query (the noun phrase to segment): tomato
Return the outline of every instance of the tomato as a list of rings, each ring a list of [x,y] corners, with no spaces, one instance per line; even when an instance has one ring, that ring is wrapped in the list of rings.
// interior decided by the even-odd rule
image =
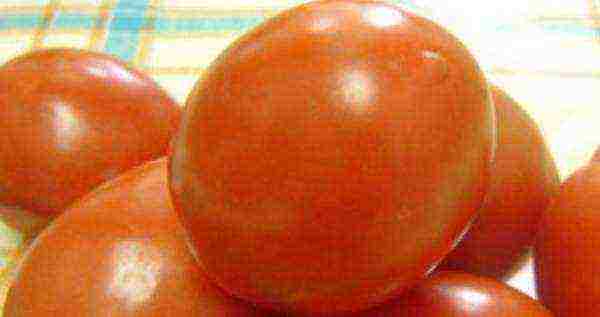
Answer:
[[[536,279],[540,300],[558,316],[594,316],[597,312],[597,304],[600,297],[600,275],[597,270],[600,266],[600,215],[598,211],[600,207],[600,164],[593,163],[588,166],[580,169],[568,178],[561,186],[560,191],[553,199],[548,209],[543,215],[536,243],[534,256]]]
[[[453,272],[444,272],[435,275],[431,278],[421,283],[400,299],[387,303],[378,308],[363,314],[365,316],[375,317],[392,316],[397,317],[408,316],[413,317],[417,316],[422,317],[456,316],[465,317],[512,317],[516,316],[539,317],[552,317],[552,313],[537,301],[503,283],[493,279],[465,273]]]
[[[456,249],[446,259],[442,268],[451,268],[504,279],[518,265],[528,247],[532,245],[539,221],[542,214],[559,185],[558,173],[550,152],[537,125],[518,103],[498,87],[492,86],[491,90],[497,113],[498,143],[495,155],[491,187],[477,219]]]
[[[227,297],[208,283],[187,246],[183,229],[172,207],[167,187],[166,160],[158,160],[143,165],[100,187],[71,207],[40,235],[25,256],[14,284],[9,293],[4,316],[115,316],[266,316],[251,306]]]
[[[53,218],[72,202],[90,191],[96,186],[143,162],[166,155],[170,139],[178,124],[181,113],[180,107],[149,77],[133,69],[116,59],[104,54],[72,49],[52,49],[32,52],[12,60],[0,67],[0,116],[2,120],[0,127],[0,203],[7,206],[14,206],[44,217]]]
[[[14,264],[31,241],[47,224],[70,204],[100,184],[133,167],[166,154],[168,143],[177,126],[181,113],[180,107],[150,78],[108,55],[72,49],[51,49],[32,52],[9,61],[0,68],[0,170],[0,221],[9,226],[6,230],[15,237],[5,248],[1,259],[4,264],[0,270],[3,280],[12,274]]]
[[[438,25],[393,6],[373,1],[317,1],[300,6],[267,21],[234,43],[214,62],[189,96],[170,162],[170,186],[177,209],[192,240],[192,244],[208,274],[229,294],[270,307],[308,314],[358,311],[407,290],[447,254],[480,206],[488,186],[495,135],[494,112],[484,76],[468,50]]]

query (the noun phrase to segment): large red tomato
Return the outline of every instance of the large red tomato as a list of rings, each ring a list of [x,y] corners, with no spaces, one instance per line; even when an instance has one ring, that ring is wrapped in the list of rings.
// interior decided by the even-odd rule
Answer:
[[[542,214],[559,185],[558,173],[552,157],[535,122],[512,98],[499,88],[492,86],[491,90],[497,113],[498,142],[492,174],[492,183],[484,204],[480,210],[478,218],[456,249],[446,258],[443,267],[463,270],[469,272],[497,277],[505,277],[520,261],[524,252],[532,243]]]
[[[298,7],[271,19],[237,41],[216,60],[190,95],[170,165],[170,187],[199,258],[210,276],[228,293],[268,306],[310,314],[364,309],[408,289],[446,255],[480,206],[487,188],[495,133],[493,108],[484,77],[470,53],[452,36],[434,23],[390,5],[372,1],[318,1]]]
[[[561,186],[560,192],[554,197],[549,208],[543,215],[535,248],[536,279],[540,300],[558,316],[596,316],[598,312],[598,302],[600,295],[600,164],[596,163],[591,164],[577,171],[566,180]]]
[[[440,273],[421,283],[400,299],[387,303],[376,309],[361,314],[361,316],[370,317],[481,317],[553,317],[552,313],[541,304],[524,294],[494,279],[458,272],[445,272]]]
[[[32,52],[10,61],[0,68],[0,165],[0,204],[22,208],[38,215],[54,217],[76,199],[87,193],[101,183],[143,162],[166,155],[169,141],[179,122],[181,108],[151,78],[129,67],[115,58],[99,53],[69,49],[53,49]]]
[[[266,316],[251,306],[226,297],[208,283],[188,249],[183,230],[172,208],[167,187],[166,160],[160,160],[143,165],[102,186],[69,209],[41,234],[25,256],[14,284],[10,291],[3,316],[10,317],[77,316],[111,317],[192,316]]]

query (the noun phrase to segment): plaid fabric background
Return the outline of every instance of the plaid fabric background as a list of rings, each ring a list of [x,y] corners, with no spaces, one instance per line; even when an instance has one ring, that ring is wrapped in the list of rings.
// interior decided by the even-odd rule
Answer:
[[[457,35],[472,50],[491,81],[503,87],[526,107],[541,127],[554,154],[563,178],[587,160],[600,140],[600,125],[596,124],[600,116],[600,0],[521,0],[489,1],[398,0],[390,1],[438,21]],[[150,74],[183,104],[187,94],[206,66],[231,42],[245,31],[281,10],[306,1],[294,0],[0,0],[0,63],[29,50],[38,48],[64,46],[104,51],[118,56]],[[0,280],[0,303],[3,301],[9,269],[22,252],[20,236],[0,223]],[[530,278],[532,273],[528,270],[522,278]],[[531,294],[527,286],[521,287]]]

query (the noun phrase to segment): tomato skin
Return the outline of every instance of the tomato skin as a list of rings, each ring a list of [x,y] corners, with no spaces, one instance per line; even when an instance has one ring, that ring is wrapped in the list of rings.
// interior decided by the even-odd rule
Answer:
[[[13,59],[0,68],[0,117],[3,122],[0,127],[0,204],[21,208],[38,215],[53,218],[59,214],[71,203],[89,192],[98,185],[141,163],[166,155],[169,142],[178,125],[181,114],[181,110],[174,100],[148,76],[131,68],[117,59],[105,54],[75,49],[50,49],[32,52]]]
[[[372,1],[317,1],[282,13],[241,38],[215,61],[191,93],[170,160],[170,186],[176,207],[191,237],[195,251],[210,276],[228,293],[269,307],[308,314],[358,311],[375,305],[408,289],[446,255],[482,203],[487,188],[495,134],[494,113],[485,79],[470,53],[453,37],[437,25],[390,5]]]
[[[224,296],[218,289],[210,285],[187,247],[184,231],[172,207],[167,186],[166,159],[161,159],[143,165],[126,173],[114,180],[104,184],[71,207],[38,237],[24,258],[14,284],[9,293],[4,316],[96,316],[127,317],[181,316],[266,316],[253,307]]]
[[[505,92],[498,87],[491,85],[491,91],[497,113],[498,144],[495,154],[490,189],[478,216],[461,242],[445,260],[439,269],[452,269],[499,278],[506,278],[518,265],[528,247],[532,246],[540,218],[560,184],[558,172],[550,152],[537,125],[524,109]]]
[[[598,212],[600,205],[600,164],[592,163],[574,172],[562,185],[559,192],[553,199],[550,206],[543,216],[536,242],[534,255],[536,280],[540,300],[558,316],[591,316],[596,314],[598,299],[600,295],[600,276],[597,271],[600,266],[600,253],[597,248],[600,243],[600,218]]]
[[[376,309],[366,312],[362,316],[381,317],[385,316],[404,317],[430,317],[449,316],[472,317],[512,317],[517,316],[540,317],[550,317],[554,315],[537,301],[501,282],[494,279],[456,271],[446,271],[435,274],[419,284],[400,299],[387,303]]]

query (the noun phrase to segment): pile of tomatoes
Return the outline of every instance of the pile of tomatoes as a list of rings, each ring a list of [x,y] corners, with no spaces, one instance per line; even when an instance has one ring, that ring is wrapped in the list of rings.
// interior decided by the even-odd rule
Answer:
[[[560,186],[554,162],[535,123],[521,107],[500,88],[489,84],[472,55],[457,39],[435,23],[391,5],[369,0],[328,0],[304,4],[273,17],[237,40],[215,60],[189,95],[184,109],[147,76],[107,54],[68,49],[40,50],[16,58],[0,67],[0,209],[3,221],[27,234],[30,244],[13,279],[4,312],[5,316],[592,316],[600,294],[600,216],[600,167],[590,163]],[[533,245],[540,303],[502,282],[516,268],[529,247]]]

